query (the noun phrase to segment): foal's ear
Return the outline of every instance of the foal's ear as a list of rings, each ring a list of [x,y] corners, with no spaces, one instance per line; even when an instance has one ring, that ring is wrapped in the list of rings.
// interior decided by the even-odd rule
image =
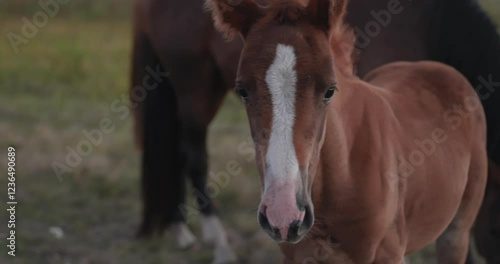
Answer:
[[[254,0],[205,0],[205,8],[211,12],[216,27],[220,32],[224,34],[226,38],[231,39],[235,33],[241,33],[243,37],[245,37],[253,23],[263,16],[262,10]]]
[[[311,20],[315,24],[327,33],[331,33],[334,28],[342,25],[347,3],[347,0],[310,0],[307,6],[307,11],[308,15]]]

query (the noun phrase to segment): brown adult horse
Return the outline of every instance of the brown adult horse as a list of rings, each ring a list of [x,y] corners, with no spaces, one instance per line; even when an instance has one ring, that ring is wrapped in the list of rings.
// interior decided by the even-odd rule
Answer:
[[[238,38],[231,42],[225,42],[213,28],[211,18],[203,9],[202,0],[134,0],[134,42],[131,95],[135,112],[136,140],[143,154],[142,177],[143,199],[143,219],[139,234],[145,236],[160,232],[170,225],[177,231],[180,245],[186,246],[193,242],[193,238],[182,223],[193,211],[191,205],[184,207],[185,184],[184,175],[191,179],[200,205],[196,207],[206,216],[213,215],[213,206],[204,191],[207,166],[207,158],[205,142],[207,127],[217,110],[226,92],[233,87],[236,67],[242,44]],[[500,120],[500,93],[494,91],[500,86],[500,42],[494,26],[481,9],[475,0],[457,0],[401,1],[394,11],[394,0],[353,0],[349,3],[347,20],[359,34],[357,48],[361,50],[356,68],[360,77],[376,67],[392,61],[433,59],[452,65],[464,74],[477,91],[485,108],[488,125],[488,149],[490,158],[500,164]],[[497,181],[489,181],[488,193],[482,208],[476,233],[481,236],[478,250],[495,264],[500,257],[497,249],[500,244],[500,211],[494,206],[500,202],[500,186]],[[209,231],[211,226],[216,226],[215,230],[222,229],[215,217],[206,217],[203,223]],[[214,233],[205,232],[207,238],[214,238]],[[165,78],[164,70],[170,74]],[[142,96],[145,88],[147,96]]]
[[[424,246],[437,238],[437,251],[439,264],[465,263],[470,230],[481,205],[487,177],[486,130],[485,116],[478,97],[467,79],[451,67],[434,62],[392,63],[375,69],[363,80],[356,78],[351,58],[355,37],[344,25],[343,17],[347,0],[311,0],[306,7],[294,1],[277,1],[266,8],[261,8],[252,0],[240,1],[239,5],[228,6],[228,0],[207,0],[217,27],[225,34],[241,33],[244,40],[237,76],[236,89],[245,103],[256,151],[257,163],[262,182],[263,191],[259,212],[259,224],[281,247],[284,263],[303,263],[306,258],[313,256],[321,241],[332,240],[339,244],[331,256],[323,259],[323,263],[402,263],[404,256]],[[454,108],[462,108],[468,115],[460,120],[451,120],[446,114]],[[416,167],[410,172],[404,171],[406,158]]]

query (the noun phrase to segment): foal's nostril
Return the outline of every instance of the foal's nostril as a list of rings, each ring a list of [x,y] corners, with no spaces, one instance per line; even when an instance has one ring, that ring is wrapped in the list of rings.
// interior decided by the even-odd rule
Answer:
[[[261,212],[259,212],[258,219],[258,221],[260,225],[266,232],[270,233],[274,233],[274,231],[268,220],[268,218]]]
[[[267,217],[261,212],[259,212],[258,218],[259,224],[260,224],[262,228],[267,229],[271,229],[271,225],[270,224]]]
[[[258,221],[263,230],[276,239],[281,239],[281,234],[279,228],[271,226],[267,217],[261,212],[259,212],[258,219]]]

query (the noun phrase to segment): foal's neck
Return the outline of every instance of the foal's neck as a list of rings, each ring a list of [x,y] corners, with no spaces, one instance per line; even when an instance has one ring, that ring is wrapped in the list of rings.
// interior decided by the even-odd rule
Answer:
[[[333,181],[341,180],[349,175],[350,158],[351,154],[351,148],[354,138],[354,134],[355,125],[359,119],[361,109],[357,109],[351,105],[356,104],[360,101],[356,99],[355,92],[356,80],[343,80],[337,79],[338,92],[336,91],[329,105],[325,123],[325,136],[320,155],[318,167],[317,178],[313,183],[323,186],[340,186]],[[333,172],[336,177],[331,177]]]
[[[366,99],[370,98],[370,90],[365,83],[349,71],[344,71],[338,63],[334,68],[337,82],[338,90],[334,95],[330,103],[326,119],[325,136],[324,142],[322,147],[316,177],[313,183],[313,200],[315,207],[322,208],[320,212],[330,212],[339,207],[351,196],[357,195],[355,189],[359,184],[363,184],[359,175],[352,175],[358,173],[353,170],[353,159],[361,159],[360,154],[365,155],[359,148],[364,144],[360,144],[359,139],[364,137],[359,135],[369,133],[366,117],[368,103]],[[323,217],[331,219],[331,217]]]

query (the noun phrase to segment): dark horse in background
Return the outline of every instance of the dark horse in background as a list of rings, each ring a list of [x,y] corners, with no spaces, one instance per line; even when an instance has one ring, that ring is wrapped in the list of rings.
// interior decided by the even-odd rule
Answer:
[[[142,152],[142,172],[143,220],[138,234],[145,237],[160,233],[167,227],[174,229],[180,247],[186,247],[194,243],[194,238],[184,223],[194,212],[185,204],[186,186],[186,177],[190,179],[198,201],[198,208],[202,214],[202,229],[204,239],[216,243],[216,263],[234,259],[225,237],[224,229],[215,215],[213,206],[206,191],[207,159],[206,141],[207,127],[217,112],[226,93],[234,87],[235,74],[242,43],[239,37],[228,43],[214,28],[209,14],[203,10],[203,0],[134,0],[134,38],[131,94],[132,106],[135,110],[135,129],[137,145]],[[500,263],[500,182],[500,38],[494,25],[475,0],[351,0],[348,9],[347,21],[353,26],[357,35],[358,62],[357,74],[362,77],[371,70],[381,65],[395,61],[435,60],[453,66],[463,74],[475,88],[484,106],[488,125],[488,151],[490,163],[487,191],[474,231],[478,251],[491,263]],[[452,108],[450,114],[460,118],[464,113]],[[230,0],[227,7],[242,2],[238,0]],[[141,87],[148,93],[141,97]]]

